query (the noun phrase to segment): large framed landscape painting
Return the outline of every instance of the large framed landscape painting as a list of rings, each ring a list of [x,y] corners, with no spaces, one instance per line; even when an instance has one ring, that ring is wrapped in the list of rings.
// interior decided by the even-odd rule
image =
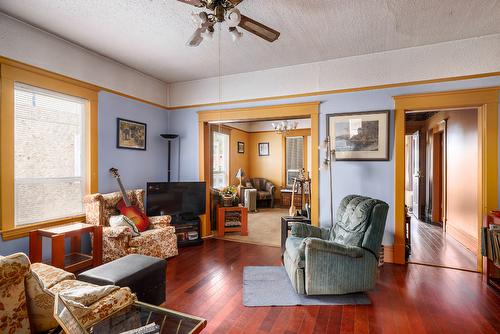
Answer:
[[[327,115],[327,132],[330,137],[332,149],[335,149],[335,159],[347,161],[352,160],[377,161],[389,160],[389,110],[348,113],[331,114]]]
[[[130,149],[142,150],[146,150],[146,138],[147,124],[119,118],[117,118],[117,148]]]

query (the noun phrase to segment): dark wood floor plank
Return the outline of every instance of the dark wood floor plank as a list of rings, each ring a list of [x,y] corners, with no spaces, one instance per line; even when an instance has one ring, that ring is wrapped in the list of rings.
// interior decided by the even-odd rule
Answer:
[[[167,300],[163,306],[206,318],[209,322],[204,333],[283,333],[291,334],[308,333],[500,333],[500,297],[484,284],[480,274],[455,270],[410,264],[406,266],[386,264],[382,267],[377,285],[369,294],[372,305],[273,307],[245,307],[242,303],[243,286],[243,267],[261,265],[281,265],[279,248],[238,243],[220,240],[206,240],[202,246],[180,249],[180,255],[168,261],[167,272]]]

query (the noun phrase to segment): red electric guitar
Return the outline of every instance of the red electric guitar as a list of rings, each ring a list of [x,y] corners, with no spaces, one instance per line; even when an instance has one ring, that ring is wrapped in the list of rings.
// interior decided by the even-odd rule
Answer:
[[[109,170],[112,176],[117,179],[118,184],[123,198],[118,202],[117,207],[121,214],[132,220],[137,227],[140,232],[147,230],[149,226],[149,221],[147,217],[140,208],[131,204],[121,181],[120,176],[117,169],[113,167]]]

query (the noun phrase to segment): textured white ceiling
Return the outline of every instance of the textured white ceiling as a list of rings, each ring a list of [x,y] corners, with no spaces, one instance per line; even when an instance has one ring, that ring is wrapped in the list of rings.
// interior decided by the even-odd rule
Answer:
[[[243,38],[236,43],[232,42],[228,33],[223,29],[221,42],[222,74],[232,74],[384,51],[500,33],[500,1],[495,0],[259,0],[247,0],[238,5],[242,13],[282,32],[279,41],[269,43],[246,32]],[[167,82],[178,82],[215,76],[219,74],[218,45],[217,36],[211,41],[205,40],[199,48],[190,48],[184,45],[194,29],[190,14],[195,8],[173,0],[0,0],[0,10],[19,19],[108,57]]]

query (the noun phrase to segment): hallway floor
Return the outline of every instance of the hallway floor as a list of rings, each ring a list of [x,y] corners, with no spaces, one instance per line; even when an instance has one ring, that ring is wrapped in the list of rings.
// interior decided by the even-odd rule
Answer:
[[[476,270],[476,255],[448,234],[444,235],[441,227],[421,222],[412,215],[411,228],[411,238],[412,252],[408,262],[419,263],[423,263],[472,270]]]

